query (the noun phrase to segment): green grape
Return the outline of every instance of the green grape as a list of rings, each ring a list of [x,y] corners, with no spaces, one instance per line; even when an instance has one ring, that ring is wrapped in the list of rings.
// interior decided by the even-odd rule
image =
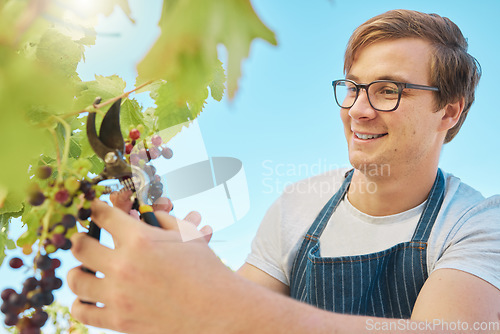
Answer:
[[[64,182],[64,186],[69,193],[72,194],[76,193],[79,190],[80,186],[80,182],[76,177],[72,176],[70,177],[68,177]]]

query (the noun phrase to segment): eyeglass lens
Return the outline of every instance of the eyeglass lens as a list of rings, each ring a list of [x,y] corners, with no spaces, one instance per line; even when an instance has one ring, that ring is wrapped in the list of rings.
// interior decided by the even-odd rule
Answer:
[[[394,109],[398,103],[399,95],[399,88],[395,83],[389,82],[374,82],[368,85],[367,92],[370,104],[375,109],[388,111]],[[358,89],[352,82],[341,80],[336,83],[334,89],[335,97],[338,105],[344,108],[349,108],[353,106],[359,94]]]

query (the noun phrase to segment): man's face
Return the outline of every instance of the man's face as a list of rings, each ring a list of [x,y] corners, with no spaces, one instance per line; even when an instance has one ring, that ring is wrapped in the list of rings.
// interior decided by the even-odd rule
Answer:
[[[350,163],[356,168],[363,170],[389,165],[391,171],[403,170],[409,172],[421,164],[437,162],[444,137],[444,133],[437,130],[443,113],[436,113],[436,103],[432,92],[412,89],[404,89],[399,106],[394,112],[382,112],[374,110],[369,104],[365,90],[360,90],[358,99],[350,109],[341,108],[341,116],[348,145]],[[431,45],[424,40],[413,38],[400,39],[376,42],[363,48],[357,52],[352,66],[346,78],[361,84],[367,84],[375,80],[384,79],[423,85],[430,85],[430,65]],[[371,139],[362,139],[360,135],[384,135]]]

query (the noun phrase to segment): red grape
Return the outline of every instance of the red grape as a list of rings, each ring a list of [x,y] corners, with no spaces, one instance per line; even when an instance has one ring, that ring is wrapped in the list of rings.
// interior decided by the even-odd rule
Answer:
[[[54,199],[58,202],[62,204],[67,202],[69,198],[69,192],[65,189],[61,189],[55,194]]]
[[[16,258],[12,258],[9,262],[10,267],[14,269],[17,269],[23,266],[23,260],[19,258],[15,257]]]
[[[126,154],[130,154],[131,153],[134,146],[132,143],[127,143],[125,146],[125,152]]]
[[[140,134],[139,130],[134,128],[135,129],[130,130],[129,134],[129,138],[133,140],[136,140],[140,138]]]

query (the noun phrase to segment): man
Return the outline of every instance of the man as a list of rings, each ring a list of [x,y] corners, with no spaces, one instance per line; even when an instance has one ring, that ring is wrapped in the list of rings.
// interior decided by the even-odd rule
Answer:
[[[164,212],[156,211],[164,231],[146,225],[97,200],[92,207],[94,221],[112,234],[117,247],[112,251],[82,234],[73,237],[73,253],[87,268],[105,273],[105,278],[97,278],[76,268],[68,274],[68,283],[80,299],[104,303],[102,308],[76,301],[72,309],[74,316],[88,324],[133,333],[353,333],[380,330],[394,332],[500,332],[500,195],[485,200],[479,193],[437,167],[442,146],[457,134],[474,99],[474,91],[480,76],[476,61],[467,52],[467,44],[458,27],[446,18],[412,11],[399,10],[385,13],[366,22],[355,31],[348,44],[345,59],[346,79],[333,81],[336,100],[339,105],[353,170],[332,172],[303,181],[310,184],[327,184],[331,190],[328,194],[302,190],[299,183],[288,188],[267,212],[252,247],[252,253],[237,275],[226,269],[209,249],[196,228],[201,218],[191,213],[183,223]]]

